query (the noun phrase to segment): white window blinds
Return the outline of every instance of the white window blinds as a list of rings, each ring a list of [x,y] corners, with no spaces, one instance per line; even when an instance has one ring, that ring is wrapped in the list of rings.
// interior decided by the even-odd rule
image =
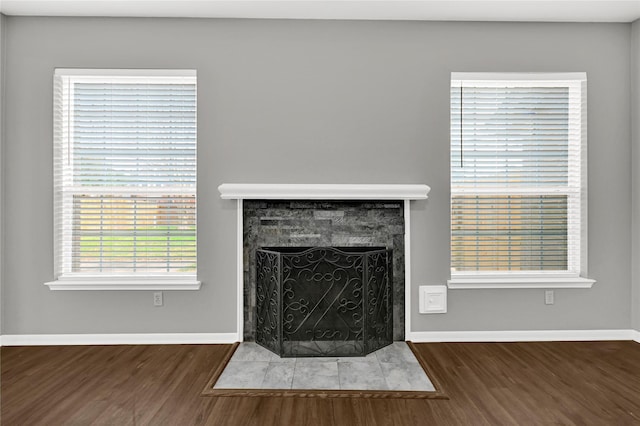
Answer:
[[[196,71],[102,70],[71,70],[57,69],[54,78],[54,164],[56,273],[57,277],[122,275],[127,276],[175,275],[195,276],[196,270]]]
[[[584,154],[586,138],[586,79],[583,74],[518,76],[510,75],[486,76],[453,73],[451,88],[451,259],[452,275],[468,273],[566,273],[579,275],[581,266],[582,218],[585,204],[584,169]]]

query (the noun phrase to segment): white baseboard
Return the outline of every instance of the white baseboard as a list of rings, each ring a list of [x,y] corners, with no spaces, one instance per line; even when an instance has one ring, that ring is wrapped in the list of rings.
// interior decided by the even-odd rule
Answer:
[[[0,346],[31,346],[54,345],[138,345],[161,344],[225,344],[237,342],[237,333],[151,333],[149,334],[50,334],[28,335],[6,335],[0,336]]]
[[[610,340],[637,340],[640,336],[640,332],[622,329],[623,330],[524,330],[502,331],[444,331],[422,332],[411,332],[405,339],[416,343],[427,342],[516,342],[539,341],[587,341]]]
[[[154,333],[150,334],[53,334],[31,335],[0,335],[0,346],[87,345],[137,345],[160,344],[227,344],[239,341],[237,333]],[[624,330],[531,330],[499,331],[453,331],[411,332],[405,339],[415,343],[436,342],[515,342],[538,341],[586,341],[609,340],[632,340],[640,343],[640,331]]]

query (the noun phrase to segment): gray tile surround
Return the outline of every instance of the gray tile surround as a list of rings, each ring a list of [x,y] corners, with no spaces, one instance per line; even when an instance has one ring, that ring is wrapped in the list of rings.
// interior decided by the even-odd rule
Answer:
[[[339,382],[339,388],[343,390],[387,390],[388,386],[379,363],[374,363],[354,361],[338,362]]]
[[[365,357],[325,358],[281,358],[253,342],[242,342],[215,385],[215,389],[296,389],[371,390],[420,391],[435,391],[432,383],[405,342],[395,342],[391,345]]]
[[[270,362],[260,387],[263,389],[290,389],[292,386],[295,368],[292,368],[292,363],[282,362]]]
[[[255,341],[255,306],[256,272],[255,249],[267,246],[384,246],[393,249],[393,318],[394,324],[393,341],[404,341],[404,206],[402,201],[321,201],[245,200],[243,205],[244,295],[244,341]]]
[[[338,362],[330,361],[324,362],[315,362],[296,363],[293,378],[292,389],[329,389],[336,390],[340,389],[339,383],[338,366]]]
[[[227,364],[223,373],[216,383],[216,387],[223,388],[261,388],[270,363],[265,361],[232,361]]]

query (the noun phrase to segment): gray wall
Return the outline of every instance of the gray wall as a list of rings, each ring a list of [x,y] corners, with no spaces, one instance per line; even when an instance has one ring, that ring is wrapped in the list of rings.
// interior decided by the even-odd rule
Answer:
[[[2,306],[3,304],[3,252],[4,238],[1,237],[4,235],[3,218],[4,218],[3,211],[3,196],[4,192],[3,185],[4,185],[3,172],[4,168],[2,167],[3,163],[4,139],[4,107],[3,109],[4,95],[3,91],[4,85],[4,39],[4,27],[5,16],[0,13],[0,335],[2,334],[3,314]]]
[[[633,192],[633,205],[632,262],[633,268],[632,275],[632,299],[633,327],[640,332],[640,20],[636,20],[632,25],[631,65],[632,87],[631,111],[632,121],[632,162],[633,180],[632,184]]]
[[[631,260],[630,34],[629,24],[582,24],[207,20],[122,19],[8,17],[6,23],[6,66],[5,235],[4,333],[235,332],[235,202],[220,199],[216,187],[223,182],[428,183],[432,188],[429,200],[412,205],[413,330],[592,329],[630,328]],[[153,308],[151,292],[51,292],[42,284],[53,278],[52,203],[52,74],[55,67],[150,68],[194,68],[198,70],[199,110],[199,276],[204,284],[200,292],[165,292],[165,307]],[[544,306],[543,290],[502,290],[450,291],[448,315],[417,315],[417,284],[444,284],[449,275],[449,77],[451,71],[587,71],[589,84],[589,276],[599,281],[591,290],[557,290],[555,306]]]

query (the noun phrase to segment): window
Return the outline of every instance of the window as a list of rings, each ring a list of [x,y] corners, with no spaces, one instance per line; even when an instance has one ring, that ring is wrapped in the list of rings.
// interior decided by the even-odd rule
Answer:
[[[88,70],[56,69],[54,79],[54,170],[55,272],[57,280],[47,284],[53,289],[147,289],[187,289],[200,288],[196,278],[196,71],[172,70]]]
[[[453,73],[451,83],[451,279],[449,284],[452,288],[505,287],[590,287],[594,281],[579,277],[586,267],[586,78],[585,73],[547,74],[511,74]]]

